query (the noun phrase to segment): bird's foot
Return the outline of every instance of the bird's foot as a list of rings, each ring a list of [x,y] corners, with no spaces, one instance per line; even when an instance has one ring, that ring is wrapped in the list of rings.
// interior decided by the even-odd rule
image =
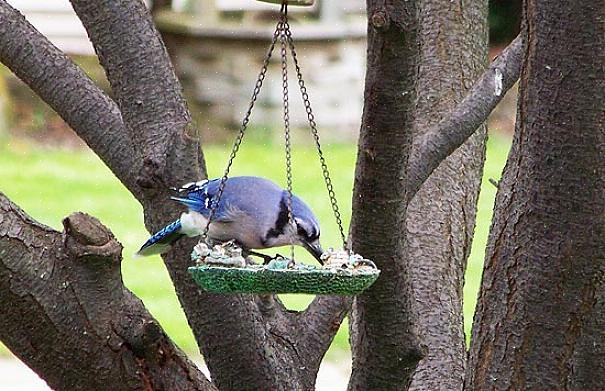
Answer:
[[[262,259],[263,259],[263,265],[266,265],[272,260],[276,258],[269,255],[268,255],[249,250],[249,251],[246,252],[250,255],[258,257]]]

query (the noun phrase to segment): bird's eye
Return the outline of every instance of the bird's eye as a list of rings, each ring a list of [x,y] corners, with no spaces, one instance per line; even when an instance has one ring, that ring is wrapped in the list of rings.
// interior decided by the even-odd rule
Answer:
[[[307,237],[307,234],[306,230],[299,225],[297,227],[297,234],[302,237]]]

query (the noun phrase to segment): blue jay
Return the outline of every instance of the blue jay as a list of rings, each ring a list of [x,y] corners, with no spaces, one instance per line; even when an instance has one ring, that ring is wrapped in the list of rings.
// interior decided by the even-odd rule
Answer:
[[[291,205],[293,222],[289,222],[287,203],[289,193],[267,179],[250,176],[241,176],[228,178],[219,204],[209,227],[208,236],[211,241],[225,242],[233,239],[246,253],[261,256],[267,261],[269,257],[249,251],[253,249],[263,249],[293,244],[302,246],[322,264],[320,257],[323,252],[319,240],[320,231],[318,222],[310,208],[297,196],[293,195]],[[219,187],[220,179],[215,179],[186,184],[178,190],[182,196],[171,198],[187,206],[189,210],[178,219],[150,237],[136,254],[144,256],[164,253],[179,239],[184,236],[192,237],[202,235]]]

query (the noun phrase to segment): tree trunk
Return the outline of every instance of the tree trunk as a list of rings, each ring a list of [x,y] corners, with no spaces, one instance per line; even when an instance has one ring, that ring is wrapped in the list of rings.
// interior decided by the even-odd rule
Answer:
[[[378,282],[355,300],[352,316],[353,371],[349,390],[366,389],[397,390],[407,388],[414,373],[414,389],[462,389],[465,351],[461,299],[464,267],[469,253],[475,219],[475,211],[484,157],[484,128],[437,169],[405,211],[410,195],[406,193],[406,167],[413,135],[421,135],[459,102],[485,65],[487,4],[482,0],[463,5],[459,2],[428,1],[387,3],[368,1],[368,54],[364,113],[356,169],[352,229],[353,249],[376,262],[382,271]],[[429,354],[415,372],[416,366],[427,346]]]
[[[0,59],[60,114],[100,157],[144,206],[146,226],[152,231],[175,219],[182,211],[170,200],[170,187],[205,177],[205,167],[198,139],[191,128],[190,116],[164,46],[143,3],[138,1],[106,0],[92,2],[72,0],[72,5],[86,28],[108,77],[115,101],[103,94],[70,59],[57,49],[4,0],[0,1]],[[320,362],[346,313],[347,299],[326,297],[317,298],[306,311],[298,313],[286,310],[275,297],[246,295],[216,295],[201,291],[186,272],[191,263],[190,254],[195,240],[182,240],[164,258],[177,293],[212,375],[214,384],[222,390],[273,389],[307,390],[313,388]],[[55,350],[53,355],[41,349],[31,350],[20,328],[6,326],[1,336],[13,352],[35,369],[42,360],[58,363],[65,356],[62,350]],[[156,362],[139,359],[125,370],[152,380],[153,384],[166,389],[188,389],[176,382],[171,386],[173,373],[155,368]],[[107,375],[106,368],[89,359],[90,364],[79,380],[78,388],[98,389]],[[100,278],[93,284],[86,284],[72,296],[72,300],[86,300],[97,292],[112,286],[109,280]],[[180,365],[185,372],[190,369],[160,344],[152,358],[159,358],[159,365]],[[110,306],[89,304],[105,322],[124,322]],[[71,316],[59,306],[45,306],[25,321],[35,323],[35,316]],[[201,387],[207,385],[202,376],[191,368],[192,373],[183,375],[182,381]],[[61,378],[61,367],[48,365],[38,372],[46,379]],[[39,288],[34,281],[23,286],[20,294],[35,294]],[[13,297],[10,289],[0,289],[0,302],[9,302]],[[82,361],[72,353],[67,368],[76,368]],[[137,389],[141,386],[132,380],[119,384],[125,389]],[[148,323],[142,310],[132,316],[135,322]],[[79,273],[65,275],[67,284],[77,284]],[[135,328],[131,343],[145,333],[146,327],[139,334]],[[31,230],[35,223],[27,221],[23,229]],[[162,352],[170,354],[175,360],[162,358]],[[58,384],[57,388],[71,389],[69,385]],[[126,378],[116,373],[111,375],[117,379]],[[62,248],[52,248],[59,256]],[[9,319],[16,324],[17,315]],[[34,239],[41,240],[42,231]],[[106,360],[113,360],[108,351]]]
[[[483,117],[474,111],[468,121],[455,121],[457,138],[440,142],[426,167],[409,182],[410,162],[415,168],[426,154],[411,147],[419,136],[441,132],[433,126],[441,115],[434,113],[452,108],[484,62],[485,2],[368,1],[368,61],[364,114],[358,154],[351,235],[354,250],[376,261],[383,272],[377,284],[356,299],[352,316],[353,370],[349,389],[406,389],[428,345],[430,354],[417,374],[416,389],[459,389],[464,365],[461,308],[461,280],[470,245],[483,150],[481,132],[442,165],[409,206],[408,203],[422,182],[444,157],[465,140]],[[144,206],[146,226],[153,231],[175,218],[181,210],[168,201],[169,187],[206,176],[198,139],[191,132],[189,114],[163,44],[142,2],[117,0],[71,0],[89,34],[110,81],[115,101],[104,95],[64,54],[50,44],[5,1],[0,0],[0,59],[50,104],[105,162]],[[132,296],[120,286],[117,244],[102,244],[99,235],[114,243],[99,223],[67,221],[65,234],[46,232],[27,218],[16,232],[13,223],[0,214],[0,243],[10,253],[0,252],[0,273],[5,270],[5,286],[0,285],[0,301],[19,303],[9,310],[1,337],[12,350],[59,389],[101,388],[107,378],[124,380],[116,386],[126,389],[153,388],[179,389],[212,387],[173,347]],[[287,312],[274,296],[215,295],[200,291],[186,272],[194,240],[182,240],[164,259],[177,293],[212,374],[214,384],[221,390],[271,389],[312,390],[319,364],[348,308],[348,299],[318,296],[304,313]],[[65,311],[40,291],[45,286],[36,280],[37,265],[28,266],[33,257],[47,257],[44,267],[56,265],[55,257],[71,262],[53,276],[75,289],[63,298],[82,312]],[[89,321],[96,337],[52,350],[35,338],[47,327],[51,336],[68,340],[68,333],[59,322],[44,322],[45,318],[73,316],[79,318],[66,327]],[[18,327],[18,315],[31,306],[31,298],[42,305],[23,319],[27,333]],[[81,376],[64,377],[61,357],[69,357],[64,367]],[[421,147],[432,147],[431,136]],[[13,252],[21,248],[25,261]],[[110,366],[128,358],[120,367]]]
[[[422,341],[428,348],[428,355],[421,361],[413,377],[412,390],[459,390],[463,388],[466,357],[462,301],[465,266],[470,252],[474,230],[477,200],[480,187],[484,161],[486,128],[482,126],[467,142],[441,163],[410,203],[407,213],[407,238],[406,267],[410,270],[414,300],[412,310],[417,313]],[[426,0],[421,2],[421,59],[417,90],[418,97],[415,126],[419,133],[434,126],[460,102],[486,65],[487,53],[487,0],[463,1]]]
[[[528,42],[520,88],[517,127],[512,149],[498,192],[495,215],[487,252],[481,293],[474,324],[467,389],[480,390],[526,389],[531,390],[595,390],[605,388],[605,291],[603,285],[605,266],[605,158],[605,115],[602,107],[605,100],[605,1],[577,2],[561,2],[553,0],[527,0],[524,9]]]
[[[411,129],[414,119],[413,105],[416,98],[415,82],[418,75],[418,10],[416,1],[388,2],[369,0],[367,4],[368,22],[368,46],[363,115],[356,166],[351,227],[351,243],[354,251],[374,261],[382,272],[379,278],[367,291],[355,298],[351,315],[351,338],[353,366],[348,390],[381,390],[404,389],[409,383],[418,361],[425,355],[418,336],[417,322],[411,309],[410,275],[405,263],[405,239],[404,220],[406,204],[405,183],[405,170],[411,142]]]

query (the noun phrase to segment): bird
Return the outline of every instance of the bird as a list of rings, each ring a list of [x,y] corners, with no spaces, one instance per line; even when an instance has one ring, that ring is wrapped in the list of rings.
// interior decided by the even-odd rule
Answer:
[[[318,220],[308,206],[296,195],[291,195],[291,220],[288,211],[289,192],[268,179],[254,176],[234,176],[225,180],[224,190],[210,223],[207,235],[212,242],[224,242],[233,241],[242,248],[245,255],[261,256],[267,263],[272,257],[257,253],[251,250],[271,248],[288,245],[296,245],[304,247],[316,260],[323,264],[321,256],[324,252],[319,241],[320,231]],[[180,196],[170,197],[188,207],[188,211],[181,214],[180,218],[153,234],[141,247],[136,255],[143,256],[165,253],[182,237],[193,237],[203,235],[219,190],[221,178],[188,183],[177,189]]]

